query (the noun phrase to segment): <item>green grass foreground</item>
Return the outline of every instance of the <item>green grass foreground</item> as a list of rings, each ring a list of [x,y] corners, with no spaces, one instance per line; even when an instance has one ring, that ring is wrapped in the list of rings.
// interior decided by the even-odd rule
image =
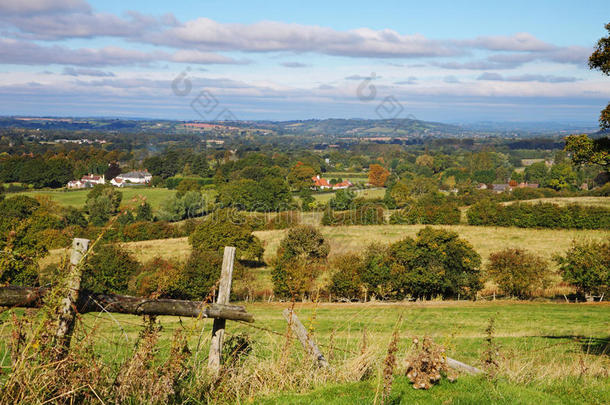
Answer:
[[[304,353],[298,341],[292,340],[286,345],[286,324],[280,312],[290,304],[246,304],[247,310],[255,315],[255,328],[238,322],[227,321],[227,337],[245,333],[253,342],[252,351],[231,381],[232,403],[297,404],[372,404],[382,388],[381,377],[383,362],[394,327],[398,327],[399,335],[395,381],[387,403],[398,404],[477,404],[481,403],[524,404],[568,403],[579,404],[605,404],[610,402],[610,307],[609,303],[575,304],[499,301],[493,302],[449,302],[434,301],[419,303],[322,304],[310,303],[296,304],[295,311],[318,343],[331,364],[332,370],[321,374]],[[481,368],[481,355],[484,349],[485,329],[491,316],[495,319],[495,338],[500,347],[499,355],[500,371],[496,380],[490,381],[483,377],[460,376],[454,384],[445,380],[428,391],[413,390],[404,374],[404,362],[414,337],[428,336],[446,348],[448,356]],[[77,334],[95,333],[95,350],[107,363],[118,364],[131,353],[142,323],[138,317],[128,315],[86,314]],[[162,327],[160,342],[161,356],[166,356],[170,338],[176,329],[184,329],[192,355],[206,356],[212,321],[206,320],[180,319],[173,317],[159,317],[158,321]],[[11,333],[10,318],[6,312],[0,315],[0,354],[5,372],[10,372],[7,345]],[[353,377],[354,360],[359,357],[364,333],[370,354],[371,374],[362,380]],[[284,349],[291,360],[284,370],[279,371]]]

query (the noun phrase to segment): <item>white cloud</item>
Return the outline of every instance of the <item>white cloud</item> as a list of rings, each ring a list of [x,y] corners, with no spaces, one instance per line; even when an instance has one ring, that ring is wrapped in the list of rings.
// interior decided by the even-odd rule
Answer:
[[[0,13],[5,14],[38,14],[43,13],[47,14],[65,12],[87,12],[91,10],[89,4],[83,0],[0,0]]]

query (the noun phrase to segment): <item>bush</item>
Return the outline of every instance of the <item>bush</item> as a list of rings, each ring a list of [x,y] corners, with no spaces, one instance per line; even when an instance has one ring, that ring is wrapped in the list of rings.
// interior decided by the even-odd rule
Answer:
[[[139,221],[152,221],[153,219],[153,214],[151,205],[147,202],[146,201],[139,203],[136,209],[136,220]]]
[[[128,242],[148,240],[172,238],[182,236],[179,232],[179,230],[168,223],[163,221],[156,222],[136,222],[121,227],[117,238],[124,242]]]
[[[156,298],[179,298],[172,294],[176,288],[176,283],[181,274],[181,269],[179,265],[171,261],[156,257],[149,263],[138,273],[133,275],[129,282],[129,293],[136,296]]]
[[[575,204],[565,206],[549,203],[530,204],[526,203],[516,203],[505,205],[495,203],[489,200],[485,200],[473,205],[467,212],[468,222],[471,225],[502,226],[515,226],[525,228],[549,228],[558,229],[562,228],[589,229],[610,229],[610,210],[604,207],[588,206],[582,206]]]
[[[207,251],[193,250],[186,263],[176,280],[169,289],[168,296],[179,299],[202,300],[212,296],[212,289],[216,284],[220,277],[223,258],[222,254],[216,251]],[[244,272],[244,268],[237,260],[234,264],[234,279],[239,279]]]
[[[303,257],[309,260],[325,260],[329,254],[330,246],[318,229],[312,226],[306,225],[291,228],[281,242],[277,252],[278,258],[286,259],[296,257]]]
[[[130,278],[140,272],[140,264],[127,250],[116,244],[108,244],[98,247],[96,251],[88,257],[87,261],[83,269],[82,289],[96,293],[113,293],[124,294],[128,292],[129,282]]]
[[[352,204],[356,196],[354,192],[350,190],[338,190],[335,194],[335,196],[329,200],[329,205],[333,210],[337,210],[341,211],[346,210],[352,208]]]
[[[329,207],[325,211],[322,218],[322,225],[327,226],[361,225],[379,225],[385,223],[385,210],[383,205],[378,203],[370,203],[358,204],[357,208],[355,209],[338,213],[334,213]]]
[[[390,218],[390,224],[443,224],[452,225],[460,223],[461,215],[458,205],[453,202],[449,202],[444,196],[436,194],[430,194],[421,197],[413,204],[393,213]]]
[[[217,211],[203,220],[189,237],[189,241],[194,250],[221,252],[225,246],[233,246],[237,248],[236,255],[237,259],[254,260],[261,260],[264,252],[261,241],[257,237],[252,234],[252,229],[247,220],[243,215],[233,210],[225,209]]]
[[[363,258],[360,277],[362,281],[365,292],[365,297],[370,294],[382,299],[390,298],[394,291],[392,284],[391,264],[388,260],[388,247],[376,244],[372,244],[366,248]]]
[[[87,221],[84,216],[82,211],[74,207],[66,207],[64,213],[64,221],[67,226],[71,226],[73,225],[83,227],[87,227]]]
[[[393,289],[397,297],[402,297],[408,295],[412,297],[429,299],[440,294],[443,298],[459,296],[474,298],[483,285],[480,279],[480,270],[481,258],[467,241],[460,239],[457,233],[440,229],[426,227],[418,232],[416,239],[406,238],[389,246],[388,261],[391,265],[391,275],[393,282]]]
[[[360,275],[362,272],[362,260],[357,254],[351,253],[338,256],[332,261],[331,268],[333,272],[331,277],[329,289],[332,295],[336,298],[343,299],[351,301],[360,298],[362,294],[361,286],[362,282]]]
[[[487,269],[487,276],[496,283],[505,294],[520,298],[530,298],[536,290],[541,288],[545,288],[549,282],[550,272],[547,262],[534,254],[522,249],[509,249],[511,248],[490,254]]]
[[[286,211],[278,214],[272,218],[265,224],[264,229],[271,230],[276,230],[287,229],[296,226],[300,225],[300,220],[298,212],[292,211]]]
[[[290,229],[278,248],[276,262],[272,274],[275,292],[279,297],[286,298],[291,297],[296,298],[301,297],[312,290],[313,284],[322,269],[330,250],[329,244],[315,227],[303,225]]]
[[[10,228],[11,226],[28,218],[40,207],[40,203],[36,200],[27,196],[20,195],[5,199],[0,204],[0,212],[2,212],[2,216],[0,218],[0,231],[4,232]]]
[[[190,191],[194,191],[199,193],[201,189],[201,185],[196,179],[186,178],[182,179],[176,188],[177,192],[176,195],[180,198]]]
[[[555,259],[559,266],[564,281],[574,285],[579,293],[590,299],[591,295],[604,293],[609,291],[610,285],[610,242],[606,241],[604,242],[574,242],[571,248],[566,252],[565,256],[557,256]]]
[[[63,248],[70,245],[72,238],[64,232],[56,229],[44,229],[36,233],[36,238],[39,244],[43,245],[47,250],[61,248]]]

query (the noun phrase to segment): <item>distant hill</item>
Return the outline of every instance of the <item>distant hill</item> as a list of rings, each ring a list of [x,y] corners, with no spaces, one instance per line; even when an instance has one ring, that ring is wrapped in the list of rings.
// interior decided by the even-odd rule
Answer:
[[[239,123],[230,123],[233,125],[272,130],[280,134],[322,134],[343,137],[365,137],[382,136],[401,137],[450,135],[454,136],[462,134],[466,131],[459,126],[447,124],[410,119],[387,119],[379,120],[357,119],[326,119],[320,120],[312,119],[310,120],[280,121],[243,121]]]
[[[193,133],[202,133],[208,131],[228,131],[245,130],[268,131],[280,135],[321,135],[340,138],[369,138],[373,140],[418,138],[469,137],[484,137],[488,136],[511,137],[516,136],[551,135],[564,136],[568,133],[587,132],[596,132],[593,128],[581,124],[543,123],[522,123],[486,122],[459,125],[425,121],[414,119],[322,119],[283,121],[182,121],[143,119],[41,117],[0,117],[0,128],[19,128],[70,131],[122,132]]]

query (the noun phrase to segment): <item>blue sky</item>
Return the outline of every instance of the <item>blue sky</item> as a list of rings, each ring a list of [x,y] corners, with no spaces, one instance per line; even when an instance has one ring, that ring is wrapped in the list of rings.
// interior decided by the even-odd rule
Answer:
[[[296,119],[342,117],[382,118],[409,117],[446,122],[501,121],[531,121],[594,122],[610,97],[610,78],[587,69],[586,60],[598,38],[607,35],[603,26],[610,21],[609,1],[522,1],[504,2],[474,1],[303,1],[299,2],[259,1],[238,2],[220,1],[162,1],[0,0],[0,115],[103,116],[142,117],[181,119]]]

